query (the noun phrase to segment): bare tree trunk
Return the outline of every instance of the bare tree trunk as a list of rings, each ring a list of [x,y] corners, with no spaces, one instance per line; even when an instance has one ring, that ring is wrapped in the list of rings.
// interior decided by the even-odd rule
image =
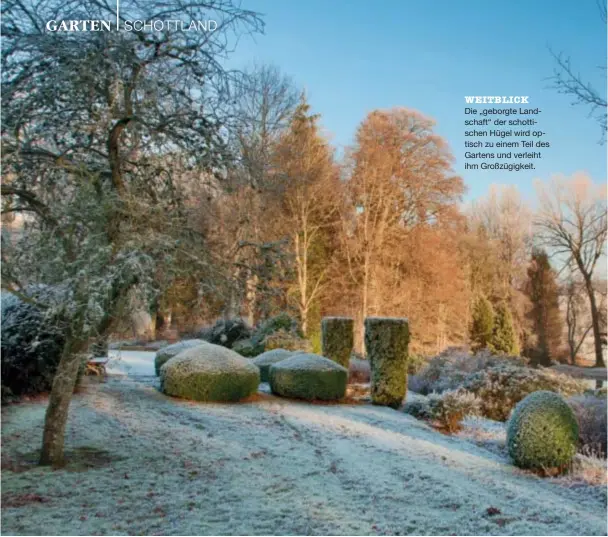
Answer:
[[[585,281],[587,292],[589,297],[592,320],[592,324],[594,340],[595,356],[595,367],[605,368],[605,364],[603,359],[600,327],[599,314],[592,282],[590,278],[586,278]]]
[[[45,465],[61,466],[64,462],[64,443],[65,431],[68,415],[69,406],[76,383],[81,358],[81,352],[85,350],[88,342],[74,339],[68,336],[54,379],[48,405],[45,416],[45,423],[42,448],[40,460],[40,464]]]

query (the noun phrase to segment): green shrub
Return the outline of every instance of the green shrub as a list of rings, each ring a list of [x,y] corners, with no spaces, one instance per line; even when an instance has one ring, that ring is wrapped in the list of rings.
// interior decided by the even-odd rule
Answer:
[[[518,467],[536,469],[562,468],[571,462],[576,452],[579,431],[575,415],[564,399],[556,393],[545,391],[538,391],[529,395],[517,404],[507,427],[507,444],[510,456]]]
[[[371,396],[373,404],[388,406],[396,408],[401,405],[405,396],[407,387],[407,369],[409,334],[409,327],[407,319],[395,318],[365,318],[365,346],[371,369]]]
[[[260,373],[258,367],[233,351],[221,346],[210,344],[204,344],[183,351],[165,363],[160,370],[161,391],[168,395],[199,401],[237,401],[256,393],[260,380]]]
[[[261,343],[270,335],[276,332],[281,331],[293,334],[298,337],[302,338],[303,334],[300,329],[297,321],[286,313],[281,313],[277,315],[269,318],[260,324],[254,331],[251,337],[255,344]]]
[[[13,396],[37,394],[50,391],[57,367],[59,363],[65,342],[64,332],[34,304],[26,302],[7,292],[1,292],[1,335],[0,346],[2,399]]]
[[[283,349],[275,349],[264,352],[251,361],[260,369],[260,374],[261,382],[268,382],[269,374],[269,370],[272,365],[281,361],[289,357],[293,354],[291,351]]]
[[[247,338],[249,339],[239,340],[233,344],[232,349],[233,350],[242,356],[251,358],[259,355],[264,352],[264,344],[262,343],[255,344],[251,338]]]
[[[346,390],[348,370],[325,357],[306,353],[297,353],[271,366],[269,372],[269,382],[273,393],[282,396],[310,400],[337,400],[344,397]]]
[[[156,352],[155,359],[155,370],[157,377],[160,373],[160,369],[167,361],[183,351],[201,345],[207,344],[206,341],[199,339],[190,339],[181,341],[163,348]]]
[[[321,322],[322,330],[322,354],[342,366],[348,368],[351,353],[353,348],[354,340],[354,331],[353,333],[354,322],[352,318],[342,317],[324,317]]]
[[[404,412],[418,419],[427,421],[431,419],[432,417],[431,409],[428,397],[424,397],[419,399],[415,399],[411,401],[407,401],[404,406],[403,409]]]
[[[234,345],[238,341],[250,338],[252,334],[252,329],[240,318],[235,319],[221,319],[216,322],[214,326],[209,329],[205,329],[201,330],[199,338],[204,339],[210,343],[227,347],[232,349]]]
[[[293,333],[282,330],[280,330],[271,334],[267,335],[263,341],[263,346],[266,351],[276,349],[284,349],[293,351],[300,350],[307,352],[311,352],[311,345],[309,341]]]
[[[499,421],[506,421],[511,411],[517,403],[533,392],[544,390],[558,393],[567,397],[585,392],[585,384],[580,380],[545,369],[538,370],[525,367],[520,367],[506,363],[470,374],[460,386],[481,398],[481,411],[483,416]]]

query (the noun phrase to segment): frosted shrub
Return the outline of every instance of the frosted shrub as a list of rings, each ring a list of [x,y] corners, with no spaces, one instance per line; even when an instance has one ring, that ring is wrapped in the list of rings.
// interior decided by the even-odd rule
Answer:
[[[582,393],[586,390],[584,383],[577,379],[548,370],[537,370],[525,367],[519,367],[506,363],[499,365],[469,375],[462,384],[463,388],[477,395],[481,400],[481,411],[483,416],[499,421],[506,421],[516,404],[530,394],[537,391],[544,390],[558,393],[566,397]]]
[[[201,336],[204,335],[204,339],[211,343],[229,348],[233,348],[234,344],[239,341],[247,339],[251,336],[252,332],[251,328],[241,319],[219,319],[212,328],[201,331]]]
[[[277,395],[308,400],[339,400],[345,396],[348,374],[347,369],[327,358],[313,354],[303,353],[297,353],[272,365],[269,370],[269,381],[272,392]]]
[[[224,347],[207,343],[184,350],[166,362],[160,369],[160,379],[161,391],[171,396],[199,401],[238,401],[256,393],[260,380],[260,373],[258,367],[249,360]]]
[[[479,398],[474,394],[462,389],[457,390],[450,390],[440,394],[431,394],[428,399],[430,418],[435,421],[443,428],[450,432],[455,432],[459,430],[461,422],[466,416],[476,416],[480,414],[481,402]]]
[[[508,424],[507,431],[507,446],[511,457],[516,466],[523,468],[546,470],[552,468],[563,468],[571,462],[575,454],[578,441],[578,427],[576,419],[571,409],[562,397],[555,393],[547,391],[536,391],[518,403]]]
[[[526,361],[520,357],[491,354],[488,350],[483,350],[474,355],[469,353],[465,348],[451,347],[446,349],[441,353],[428,361],[427,365],[420,370],[411,381],[409,389],[425,395],[434,392],[442,392],[460,387],[468,376],[472,373],[486,369],[490,367],[506,363],[518,367],[526,366]]]
[[[607,403],[606,396],[587,395],[573,396],[567,401],[576,416],[579,427],[579,451],[586,455],[595,455],[606,457],[607,451]]]
[[[437,426],[450,432],[455,432],[460,429],[460,425],[463,419],[468,416],[476,416],[480,415],[481,401],[473,394],[462,389],[456,390],[449,390],[442,393],[434,393],[425,398],[416,399],[405,404],[404,411],[409,414],[418,419],[435,422]]]
[[[308,352],[312,351],[312,346],[309,341],[294,334],[283,330],[281,330],[265,337],[264,342],[263,340],[265,350],[282,349],[293,351],[300,350]]]
[[[33,394],[50,391],[57,366],[61,357],[64,341],[63,333],[34,305],[27,303],[8,293],[2,293],[1,337],[1,363],[2,397]]]
[[[261,343],[270,335],[280,331],[293,334],[298,337],[303,337],[303,335],[296,320],[286,313],[281,313],[277,315],[269,318],[259,324],[253,332],[252,339],[254,344]]]

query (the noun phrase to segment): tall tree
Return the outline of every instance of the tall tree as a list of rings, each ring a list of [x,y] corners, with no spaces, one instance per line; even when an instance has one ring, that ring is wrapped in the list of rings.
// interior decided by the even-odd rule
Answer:
[[[219,28],[212,33],[189,31],[175,24],[163,32],[84,32],[50,33],[45,30],[46,22],[61,15],[66,19],[108,20],[116,18],[115,7],[102,2],[41,0],[34,5],[27,2],[11,2],[3,6],[2,73],[2,158],[7,180],[2,186],[2,195],[11,211],[25,212],[30,218],[18,248],[3,250],[2,285],[27,299],[27,284],[49,284],[58,290],[57,301],[38,304],[56,317],[66,334],[66,345],[58,367],[46,414],[41,459],[43,464],[61,464],[68,410],[80,360],[91,338],[105,335],[118,315],[124,296],[135,286],[155,295],[162,286],[154,277],[167,273],[176,255],[188,258],[190,267],[203,271],[210,269],[196,233],[187,225],[179,185],[175,180],[169,156],[175,156],[186,166],[211,175],[224,175],[229,161],[224,132],[230,120],[232,75],[219,60],[231,49],[235,32],[260,30],[262,24],[257,14],[241,9],[230,0],[211,0],[198,2],[122,0],[120,14],[123,20],[216,19]]]
[[[519,355],[519,348],[518,337],[514,329],[512,316],[507,304],[503,302],[496,307],[493,332],[489,342],[488,347],[492,352],[511,355]]]
[[[559,306],[559,289],[556,279],[556,273],[551,267],[547,253],[541,249],[534,249],[528,269],[528,279],[525,291],[530,300],[531,306],[528,316],[532,324],[534,339],[534,343],[528,350],[534,363],[549,367],[551,360],[557,358],[561,344],[563,323]]]
[[[417,112],[401,108],[386,111],[374,111],[367,116],[357,130],[356,142],[350,153],[351,174],[346,183],[347,211],[342,218],[343,227],[342,236],[347,276],[356,290],[358,326],[362,327],[364,317],[381,313],[381,287],[387,283],[386,276],[381,277],[380,271],[391,270],[392,275],[401,269],[394,255],[400,248],[403,240],[413,229],[439,221],[452,211],[464,189],[462,179],[454,174],[451,168],[452,157],[445,141],[433,132],[433,122]],[[356,346],[362,350],[362,330],[356,334]]]
[[[568,270],[578,272],[583,279],[585,291],[589,301],[593,330],[596,367],[605,367],[603,356],[603,336],[601,326],[601,316],[598,306],[597,295],[593,279],[599,261],[606,252],[607,222],[606,187],[593,184],[587,175],[579,173],[570,178],[556,177],[547,185],[538,184],[540,207],[536,220],[539,240]]]
[[[289,232],[296,271],[295,295],[303,332],[309,334],[309,314],[314,303],[318,301],[324,285],[328,263],[323,246],[323,239],[329,229],[335,225],[338,206],[333,202],[340,194],[340,184],[338,180],[338,171],[333,161],[333,154],[328,142],[321,137],[317,123],[318,116],[310,114],[310,108],[303,96],[291,121],[289,129],[282,137],[276,148],[274,160],[275,181],[279,182],[282,195],[281,205],[285,220],[280,226]]]
[[[476,301],[473,309],[472,322],[470,334],[470,339],[473,350],[477,351],[488,347],[492,338],[495,322],[495,315],[493,307],[490,301],[485,296],[479,296]]]

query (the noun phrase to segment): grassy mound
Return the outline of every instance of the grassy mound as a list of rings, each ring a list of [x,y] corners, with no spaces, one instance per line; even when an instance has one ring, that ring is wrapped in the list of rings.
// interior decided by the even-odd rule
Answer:
[[[292,351],[281,349],[272,349],[274,350],[267,351],[261,354],[252,360],[255,365],[259,367],[260,371],[261,382],[268,382],[269,370],[272,365],[281,361],[289,357],[293,354]]]
[[[273,393],[282,396],[310,400],[336,400],[344,397],[347,383],[348,372],[345,368],[326,358],[318,355],[305,353],[298,353],[271,366],[269,372],[269,382]]]
[[[155,356],[155,370],[157,377],[160,373],[160,368],[169,360],[184,350],[199,346],[207,343],[206,341],[199,339],[190,339],[181,341],[158,350]]]
[[[242,357],[233,351],[222,346],[207,344],[185,350],[163,365],[160,370],[161,390],[167,395],[200,401],[237,401],[256,393],[260,380],[259,368],[249,360]]]
[[[568,464],[575,455],[578,441],[578,425],[575,415],[564,399],[558,394],[547,391],[538,391],[529,395],[517,405],[510,419],[507,430],[507,443],[510,455],[516,465],[523,468],[537,469],[562,467]]]

